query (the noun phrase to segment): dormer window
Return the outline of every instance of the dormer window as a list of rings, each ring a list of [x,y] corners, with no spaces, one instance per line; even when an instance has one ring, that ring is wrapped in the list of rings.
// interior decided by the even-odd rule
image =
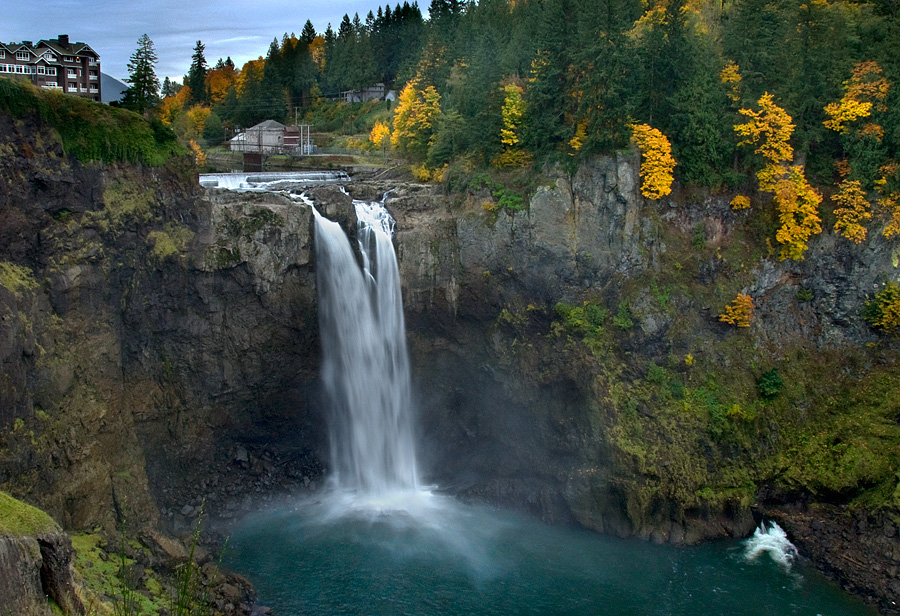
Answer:
[[[28,61],[30,58],[30,52],[26,50],[27,51],[18,51],[16,54],[16,58],[19,60]]]

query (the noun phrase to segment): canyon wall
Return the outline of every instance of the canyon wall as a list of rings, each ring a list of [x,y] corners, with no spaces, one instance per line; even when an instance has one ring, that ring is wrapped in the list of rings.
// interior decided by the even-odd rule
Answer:
[[[872,330],[861,316],[867,299],[896,274],[897,250],[876,233],[858,247],[826,233],[814,241],[804,262],[779,261],[771,244],[773,215],[732,211],[725,196],[677,194],[656,203],[641,199],[635,153],[585,162],[574,174],[550,168],[522,211],[502,209],[489,189],[473,187],[450,195],[438,186],[357,181],[346,187],[355,198],[377,198],[390,189],[387,206],[394,215],[415,383],[421,450],[427,480],[461,496],[525,508],[549,521],[574,522],[604,532],[683,544],[749,532],[760,512],[796,522],[799,536],[821,502],[842,511],[894,511],[898,433],[897,340]],[[202,191],[185,160],[158,169],[131,165],[80,165],[65,156],[50,133],[34,122],[0,117],[0,431],[0,487],[46,510],[66,528],[113,527],[124,517],[148,528],[187,529],[202,507],[221,518],[274,493],[314,489],[327,473],[327,445],[318,373],[319,355],[310,208],[293,197]],[[873,565],[857,578],[857,591],[886,598],[898,564],[889,542],[858,557]],[[351,198],[332,185],[308,191],[318,208],[353,233]],[[755,311],[749,328],[728,326],[717,317],[738,292],[753,296]],[[841,518],[822,515],[838,531]]]

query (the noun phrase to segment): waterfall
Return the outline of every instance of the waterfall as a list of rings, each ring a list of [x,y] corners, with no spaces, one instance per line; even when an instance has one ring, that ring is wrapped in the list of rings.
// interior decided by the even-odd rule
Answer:
[[[347,238],[339,225],[322,217],[315,209],[317,270],[321,340],[323,356],[322,376],[331,407],[330,438],[333,478],[339,488],[356,491],[360,495],[381,497],[393,492],[415,490],[418,486],[410,403],[410,378],[398,267],[391,239],[394,222],[382,203],[354,202],[358,223],[358,240],[362,263],[358,263]]]

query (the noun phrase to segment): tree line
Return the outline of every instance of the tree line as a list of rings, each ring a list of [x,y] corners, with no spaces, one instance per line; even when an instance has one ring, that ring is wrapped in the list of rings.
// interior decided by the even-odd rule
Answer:
[[[237,69],[229,59],[207,68],[200,41],[183,84],[165,84],[155,112],[189,136],[214,138],[228,130],[270,118],[283,121],[302,116],[343,92],[382,82],[399,93],[391,126],[380,129],[382,143],[433,171],[461,158],[483,166],[519,165],[549,160],[574,165],[584,157],[625,148],[635,137],[635,127],[646,126],[662,134],[674,160],[674,178],[683,185],[736,189],[767,168],[769,177],[758,179],[755,189],[777,195],[792,191],[810,208],[806,185],[833,186],[848,213],[843,228],[851,235],[866,219],[859,199],[895,209],[900,193],[900,0],[508,0],[431,0],[426,20],[416,3],[382,7],[364,17],[345,15],[335,32],[331,26],[319,34],[308,20],[298,36],[291,33],[272,41],[267,53]],[[777,125],[760,120],[755,139],[738,133],[734,127],[746,122],[746,112],[785,116],[791,160],[766,158],[766,130]]]

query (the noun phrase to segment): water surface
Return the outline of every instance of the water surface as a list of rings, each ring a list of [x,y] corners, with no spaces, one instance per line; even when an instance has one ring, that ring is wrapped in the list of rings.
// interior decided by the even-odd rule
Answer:
[[[481,506],[466,506],[448,497],[419,492],[412,499],[405,495],[361,502],[346,493],[290,502],[270,511],[252,514],[232,531],[226,565],[250,578],[257,588],[260,603],[274,608],[277,615],[326,614],[495,615],[528,614],[653,616],[772,615],[872,616],[876,612],[838,589],[799,558],[787,568],[763,553],[748,562],[745,542],[727,541],[689,548],[653,545],[644,541],[617,539],[578,529],[546,525],[518,513]]]

